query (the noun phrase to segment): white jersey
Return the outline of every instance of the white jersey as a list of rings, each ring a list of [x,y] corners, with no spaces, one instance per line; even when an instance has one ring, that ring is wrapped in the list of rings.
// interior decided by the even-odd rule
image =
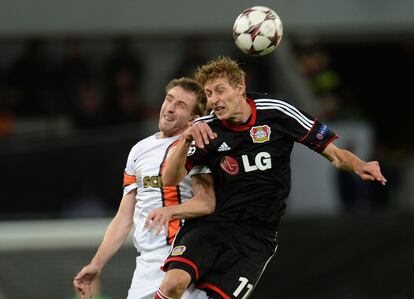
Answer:
[[[171,244],[177,232],[182,225],[182,220],[177,219],[170,221],[169,228],[167,234],[163,229],[159,235],[148,231],[144,226],[147,215],[153,210],[165,206],[176,205],[186,201],[193,196],[190,176],[199,173],[211,172],[207,169],[201,167],[193,170],[180,182],[178,186],[168,187],[163,187],[161,181],[161,176],[163,171],[169,154],[177,143],[180,136],[176,136],[168,138],[157,138],[157,133],[138,142],[130,151],[127,162],[124,175],[124,195],[128,193],[133,189],[137,189],[136,202],[134,216],[135,231],[134,234],[134,244],[139,252],[145,252],[154,250]]]

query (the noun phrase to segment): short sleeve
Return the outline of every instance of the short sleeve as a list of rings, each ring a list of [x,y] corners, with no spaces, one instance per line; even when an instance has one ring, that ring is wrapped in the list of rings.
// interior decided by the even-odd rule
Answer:
[[[189,148],[187,155],[187,159],[185,165],[185,167],[189,173],[190,173],[193,168],[198,165],[204,165],[208,154],[208,150],[205,148],[203,149],[196,147],[193,142]]]
[[[320,153],[333,141],[338,138],[338,135],[327,126],[326,124],[322,123],[315,119],[314,123],[311,129],[301,138],[297,141],[303,144],[315,151]]]
[[[280,130],[291,136],[294,140],[303,144],[315,151],[321,153],[327,145],[338,137],[335,132],[329,129],[328,126],[320,122],[312,116],[288,103],[278,100],[274,100],[275,104],[267,104],[274,109],[278,111],[278,122],[280,126]]]
[[[209,167],[202,165],[195,165],[189,172],[189,176],[191,176],[199,174],[204,174],[211,173],[211,169]]]
[[[134,147],[130,152],[128,156],[127,163],[124,171],[123,184],[123,194],[124,196],[130,192],[135,189],[137,189],[137,180],[134,168],[136,160],[135,159],[136,155]]]

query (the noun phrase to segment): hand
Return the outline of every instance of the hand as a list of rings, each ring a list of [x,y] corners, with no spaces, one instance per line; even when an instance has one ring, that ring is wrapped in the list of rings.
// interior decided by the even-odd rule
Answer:
[[[183,137],[188,141],[195,141],[195,145],[200,148],[204,148],[205,144],[209,144],[209,141],[216,138],[217,134],[212,131],[208,124],[200,121],[200,122],[195,123],[193,126],[188,129],[183,133]]]
[[[168,231],[169,222],[170,222],[172,216],[172,212],[170,208],[168,207],[161,207],[163,208],[158,208],[150,212],[147,217],[145,222],[145,226],[150,232],[155,229],[155,234],[158,236],[164,226],[165,233],[169,232]]]
[[[369,180],[373,181],[375,180],[379,182],[383,185],[385,185],[387,181],[383,175],[382,175],[378,161],[369,161],[371,162],[366,162],[362,163],[360,168],[356,170],[356,173],[364,180]]]
[[[73,284],[76,290],[81,297],[81,299],[85,299],[92,298],[93,294],[92,289],[92,283],[99,277],[101,270],[95,265],[90,264],[84,267],[83,267],[81,271],[76,275],[73,281]]]

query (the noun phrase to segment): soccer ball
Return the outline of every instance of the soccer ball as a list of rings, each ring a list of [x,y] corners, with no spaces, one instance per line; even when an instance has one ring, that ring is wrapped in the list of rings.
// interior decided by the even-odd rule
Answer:
[[[283,26],[281,20],[274,10],[263,6],[254,6],[243,11],[237,18],[233,27],[233,36],[235,43],[244,53],[255,56],[263,56],[270,53],[276,49],[280,42],[283,34]]]

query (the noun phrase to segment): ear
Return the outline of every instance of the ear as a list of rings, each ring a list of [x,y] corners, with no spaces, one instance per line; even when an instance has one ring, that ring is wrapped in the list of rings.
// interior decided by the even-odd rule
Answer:
[[[239,83],[238,82],[237,88],[239,96],[240,95],[245,95],[246,91],[246,85],[244,81]]]

